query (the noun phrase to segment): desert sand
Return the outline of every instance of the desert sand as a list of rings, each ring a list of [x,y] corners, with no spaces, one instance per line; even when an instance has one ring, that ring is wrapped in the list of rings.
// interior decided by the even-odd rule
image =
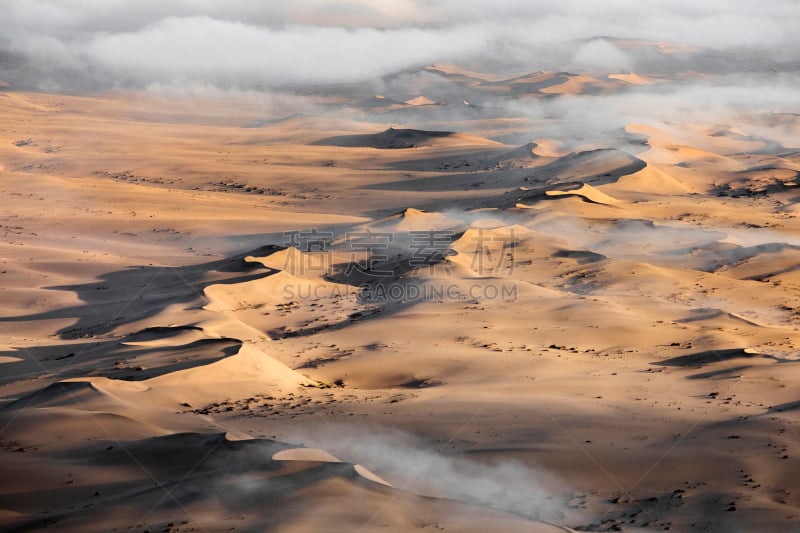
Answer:
[[[4,531],[487,531],[795,531],[800,525],[799,469],[800,227],[798,216],[800,116],[752,111],[714,121],[632,122],[600,138],[558,134],[557,121],[511,113],[515,102],[602,98],[701,76],[694,72],[482,72],[454,65],[430,65],[406,76],[407,89],[375,95],[355,85],[326,87],[300,95],[280,109],[217,95],[187,97],[132,90],[73,95],[0,88],[0,529]],[[659,54],[693,53],[663,42]]]

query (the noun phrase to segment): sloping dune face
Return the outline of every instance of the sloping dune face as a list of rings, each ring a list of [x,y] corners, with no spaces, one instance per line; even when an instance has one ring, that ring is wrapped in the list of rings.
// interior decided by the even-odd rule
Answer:
[[[358,77],[362,63],[334,80],[334,65],[317,65],[317,75],[265,83],[258,68],[276,68],[267,60],[242,73],[247,54],[225,57],[226,41],[191,68],[169,64],[173,49],[159,45],[158,57],[137,46],[148,65],[92,63],[74,73],[91,91],[71,86],[49,67],[45,86],[25,86],[36,66],[0,48],[0,248],[0,531],[365,531],[549,532],[554,531],[795,531],[800,523],[800,387],[800,118],[796,93],[781,89],[799,76],[796,60],[761,61],[758,53],[659,40],[589,38],[548,48],[558,61],[526,53],[523,65],[500,53],[470,62],[456,33],[462,65],[445,56],[411,66],[393,62],[410,50],[407,35],[426,43],[426,28],[440,28],[421,10],[392,26],[401,8],[374,7],[363,14],[376,28],[348,27],[324,37],[333,52],[350,38],[397,38],[379,62],[398,66],[368,82]],[[136,30],[93,41],[85,27],[73,63],[136,39]],[[281,24],[280,38],[337,24],[338,9],[303,13],[299,24]],[[204,33],[226,28],[259,44],[260,25],[193,17]],[[143,34],[185,39],[177,16],[146,27]],[[87,75],[116,74],[114,90]],[[181,71],[169,81],[156,58]],[[222,56],[225,68],[208,70]]]

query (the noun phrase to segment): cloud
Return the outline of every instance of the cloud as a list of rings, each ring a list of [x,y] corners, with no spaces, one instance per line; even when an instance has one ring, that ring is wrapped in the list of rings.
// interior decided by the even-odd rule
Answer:
[[[597,39],[584,44],[577,51],[572,61],[575,66],[609,72],[631,71],[632,67],[632,63],[631,58],[613,44],[603,39]]]
[[[490,4],[482,0],[273,0],[266,2],[235,0],[3,0],[4,17],[0,23],[0,78],[18,87],[73,90],[147,86],[151,84],[205,84],[223,87],[264,88],[301,83],[326,83],[369,80],[399,70],[444,61],[502,66],[525,65],[533,69],[556,68],[574,56],[576,61],[604,69],[628,65],[608,41],[593,41],[577,51],[575,42],[605,36],[673,41],[723,48],[747,47],[790,56],[800,42],[796,29],[800,16],[792,0],[775,0],[754,4],[745,0],[712,0],[708,2],[633,0],[546,2],[542,0],[499,0]]]
[[[704,80],[668,82],[654,85],[637,87],[609,94],[598,94],[565,96],[554,99],[521,99],[504,102],[504,111],[506,115],[527,117],[539,130],[536,135],[568,140],[571,144],[596,143],[607,144],[613,133],[630,124],[649,124],[661,127],[671,124],[692,123],[729,123],[741,116],[785,112],[792,112],[800,107],[800,96],[796,90],[798,79],[797,73],[773,73],[751,74],[734,73],[730,75],[715,77],[712,82]],[[751,134],[764,134],[777,140],[782,138],[777,132],[758,131],[751,123]],[[795,147],[797,141],[790,134],[782,140]]]
[[[433,57],[430,50],[435,49],[443,58],[458,59],[463,50],[475,51],[482,43],[479,35],[450,30],[435,33],[415,29],[381,30],[370,28],[347,29],[334,27],[292,26],[277,31],[238,22],[223,21],[203,16],[187,18],[169,18],[135,32],[98,35],[80,47],[81,56],[125,81],[145,80],[161,82],[188,80],[202,80],[223,85],[274,86],[292,83],[331,83],[349,80],[362,80],[391,73],[415,65],[423,65]]]

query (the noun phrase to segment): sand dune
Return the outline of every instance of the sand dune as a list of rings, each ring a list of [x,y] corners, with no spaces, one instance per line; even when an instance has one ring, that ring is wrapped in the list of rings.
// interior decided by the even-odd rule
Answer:
[[[613,90],[619,81],[609,76],[609,80],[602,80],[587,74],[581,74],[561,73],[564,81],[561,83],[542,88],[540,92],[545,94],[568,95],[591,94],[597,94],[608,91]],[[624,83],[628,80],[622,80]]]
[[[539,175],[546,176],[559,181],[584,181],[590,184],[612,183],[622,176],[636,172],[645,167],[646,163],[640,159],[629,154],[615,150],[601,149],[568,154],[556,160],[541,168]],[[534,176],[535,181],[539,181],[538,176]]]
[[[505,79],[505,77],[501,75],[494,75],[487,73],[481,73],[466,69],[457,65],[439,63],[434,65],[426,67],[426,71],[438,73],[451,77],[456,77],[473,78],[482,81],[499,81]]]
[[[459,219],[457,217],[451,217],[444,213],[424,211],[412,208],[408,208],[398,215],[394,215],[377,221],[369,225],[360,226],[366,229],[371,228],[378,230],[396,231],[400,232],[447,229],[455,227],[459,225]]]
[[[532,153],[540,157],[561,157],[569,154],[564,149],[562,143],[553,139],[544,139],[540,138],[533,141]]]
[[[543,71],[507,76],[469,70],[453,65],[437,65],[427,66],[425,70],[443,77],[449,81],[468,87],[481,93],[496,94],[509,93],[520,97],[535,96],[596,94],[606,93],[627,85],[638,85],[652,83],[652,81],[633,73],[625,74],[611,74],[606,77],[596,77],[589,74],[563,71]]]
[[[531,164],[532,160],[535,160],[541,156],[537,152],[538,146],[535,142],[531,142],[505,153],[499,157],[497,163],[500,164],[507,164],[518,165],[524,168],[527,165]]]
[[[685,194],[690,191],[689,187],[682,183],[661,167],[655,164],[649,164],[644,168],[637,172],[621,177],[615,184],[607,186],[608,189],[619,189],[637,193],[641,195],[662,195],[667,196],[679,194]]]

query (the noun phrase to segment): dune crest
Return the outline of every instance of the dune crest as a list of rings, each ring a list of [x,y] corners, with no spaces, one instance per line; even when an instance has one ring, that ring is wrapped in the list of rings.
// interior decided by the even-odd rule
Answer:
[[[545,194],[548,197],[573,196],[577,196],[591,202],[601,204],[611,205],[619,203],[620,201],[605,193],[585,183],[578,184],[566,186],[556,189],[546,191]]]
[[[406,104],[413,106],[424,106],[435,105],[440,104],[426,97],[421,95],[421,96],[416,97],[405,101]]]

